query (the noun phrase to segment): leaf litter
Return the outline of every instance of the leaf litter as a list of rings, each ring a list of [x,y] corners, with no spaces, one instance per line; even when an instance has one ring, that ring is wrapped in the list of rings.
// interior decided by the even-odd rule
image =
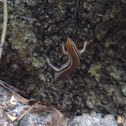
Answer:
[[[103,117],[102,118],[102,114],[93,112],[90,114],[85,114],[85,113],[80,116],[72,116],[74,117],[70,119],[70,118],[64,116],[62,112],[65,110],[67,110],[67,108],[55,108],[50,102],[46,101],[41,101],[34,99],[27,99],[19,95],[19,90],[11,86],[5,82],[0,80],[0,126],[17,126],[15,125],[22,126],[118,126],[117,122],[118,124],[119,117],[117,121],[113,115],[106,115]],[[124,126],[126,126],[126,121],[122,121],[123,124],[124,122]],[[126,118],[122,119],[125,120],[125,119]]]

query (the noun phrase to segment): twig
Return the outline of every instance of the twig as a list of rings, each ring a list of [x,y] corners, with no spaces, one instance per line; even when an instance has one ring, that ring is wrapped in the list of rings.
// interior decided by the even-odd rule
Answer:
[[[25,103],[29,103],[31,101],[24,98],[10,88],[7,83],[4,82],[0,80],[0,86],[2,86],[10,92],[11,92],[14,97],[20,102]]]
[[[17,93],[19,92],[19,89],[17,89],[12,86],[4,81],[0,80],[0,85],[4,85],[12,90]]]
[[[11,93],[12,93],[12,94],[19,102],[24,103],[34,104],[38,102],[38,100],[32,100],[31,98],[31,100],[24,98],[20,95],[14,91],[13,92],[14,88],[13,88],[8,84],[5,82],[1,80],[0,81],[0,86],[2,86],[6,89]],[[44,105],[51,106],[51,103],[46,101],[39,101],[40,104]]]
[[[16,119],[19,121],[20,120],[30,111],[39,103],[39,101],[33,105],[26,111],[20,116]]]
[[[1,39],[0,48],[0,61],[2,56],[2,51],[5,40],[7,28],[7,24],[8,16],[7,4],[6,0],[3,0],[4,6],[4,11],[3,15],[4,15],[3,23],[3,27]]]

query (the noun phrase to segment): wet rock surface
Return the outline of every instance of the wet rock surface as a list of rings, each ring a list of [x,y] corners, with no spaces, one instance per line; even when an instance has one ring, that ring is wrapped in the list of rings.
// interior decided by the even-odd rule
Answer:
[[[20,89],[25,91],[34,98],[50,101],[54,105],[62,107],[69,107],[69,112],[76,114],[81,114],[81,113],[94,111],[106,114],[110,113],[114,115],[119,114],[126,116],[126,75],[126,36],[126,8],[125,10],[126,3],[122,0],[118,1],[114,0],[105,0],[101,1],[97,0],[88,0],[84,1],[82,0],[74,1],[66,0],[68,1],[56,0],[32,0],[28,1],[24,0],[11,1],[8,0],[8,11],[9,15],[7,35],[6,38],[6,42],[4,46],[4,50],[0,68],[0,79],[5,81]],[[67,61],[67,57],[62,55],[60,44],[65,42],[67,37],[70,37],[75,43],[80,50],[83,46],[83,42],[88,41],[87,49],[85,54],[81,56],[81,63],[78,69],[70,75],[69,79],[59,82],[53,82],[54,74],[45,61],[45,57],[49,56],[52,63],[57,66],[60,66]],[[0,1],[0,35],[2,30],[3,5]]]

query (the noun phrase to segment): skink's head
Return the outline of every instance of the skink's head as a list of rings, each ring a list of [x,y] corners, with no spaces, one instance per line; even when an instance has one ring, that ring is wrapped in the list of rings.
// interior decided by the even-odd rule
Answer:
[[[73,52],[77,51],[77,48],[75,44],[72,40],[71,38],[67,38],[66,44],[66,48],[68,52],[72,54]]]

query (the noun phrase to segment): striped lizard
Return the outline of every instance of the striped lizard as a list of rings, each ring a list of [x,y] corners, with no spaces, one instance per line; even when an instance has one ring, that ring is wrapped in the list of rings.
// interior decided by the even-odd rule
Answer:
[[[62,79],[68,75],[75,70],[76,70],[80,63],[80,56],[79,58],[80,54],[81,54],[85,52],[87,44],[87,42],[84,43],[83,49],[79,51],[76,46],[74,42],[71,40],[73,39],[67,38],[66,45],[67,52],[65,49],[65,45],[63,43],[62,46],[61,45],[63,54],[68,55],[68,61],[59,68],[56,67],[52,64],[51,63],[49,59],[50,58],[46,58],[46,60],[48,64],[55,72],[55,81],[58,81]]]

